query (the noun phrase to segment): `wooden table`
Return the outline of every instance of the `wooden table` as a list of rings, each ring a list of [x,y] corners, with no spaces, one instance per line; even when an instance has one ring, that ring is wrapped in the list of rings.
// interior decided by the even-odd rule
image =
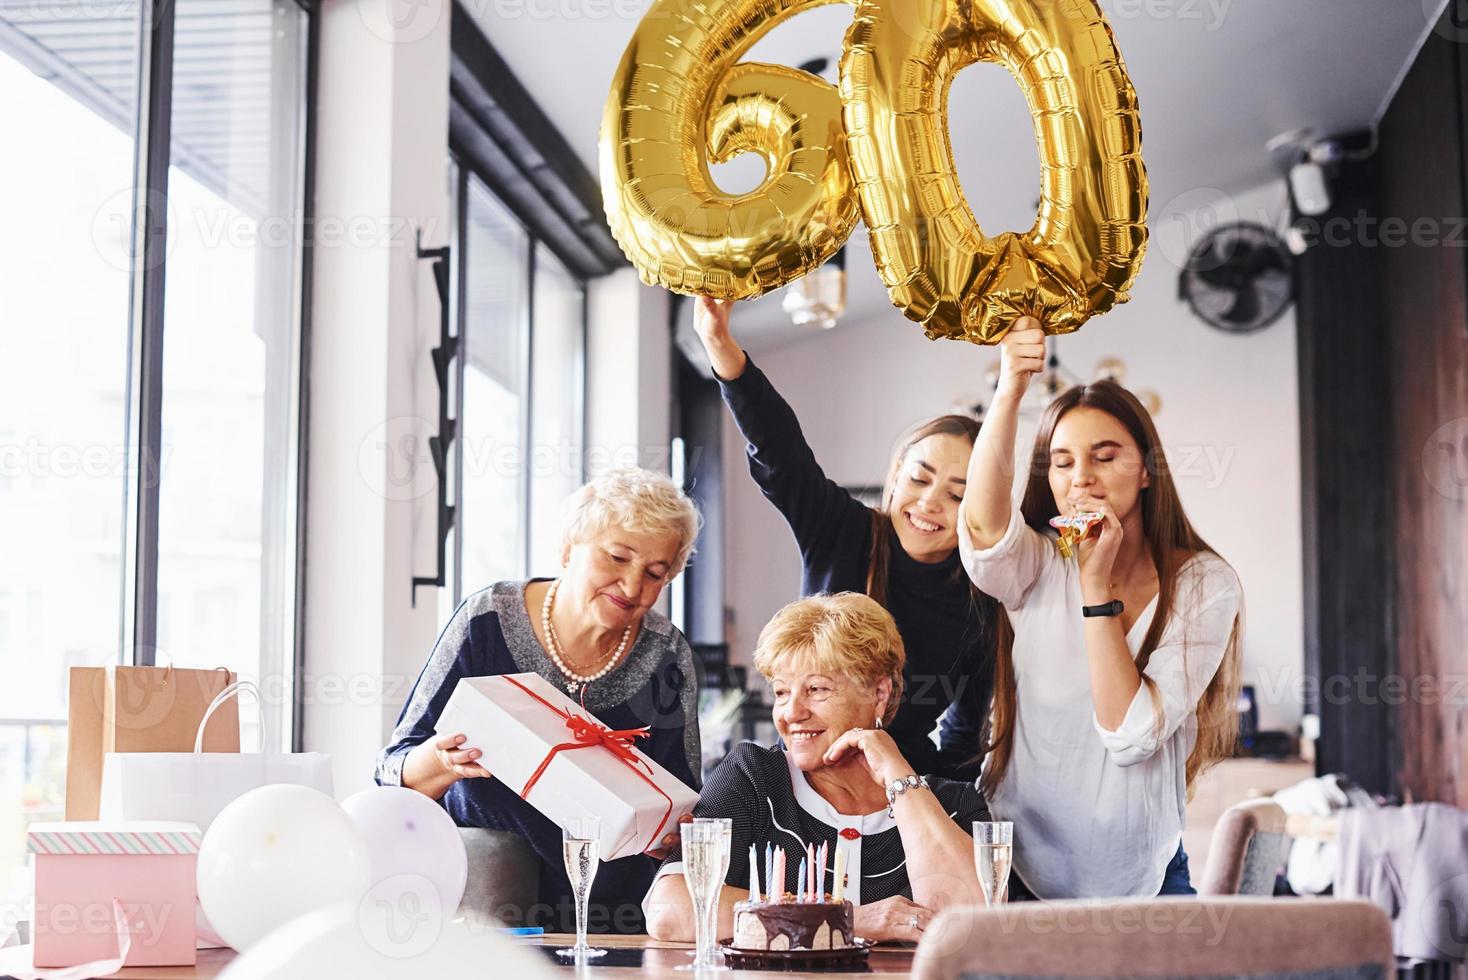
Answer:
[[[672,980],[687,980],[691,974],[675,972],[674,967],[691,963],[691,945],[658,941],[645,936],[608,935],[587,937],[591,946],[610,950],[604,966],[593,960],[580,970],[568,965],[563,968],[577,976],[612,978],[630,977],[635,973]],[[869,954],[868,971],[864,973],[823,971],[816,973],[740,970],[717,974],[725,978],[774,977],[796,978],[805,977],[833,978],[867,976],[872,973],[907,974],[911,972],[914,955],[913,946],[875,947]],[[531,943],[549,947],[565,947],[575,942],[572,935],[548,934]]]
[[[640,975],[671,980],[689,980],[692,974],[675,972],[675,967],[691,962],[691,945],[657,941],[646,936],[624,935],[589,936],[590,945],[611,951],[603,961],[593,961],[579,969],[571,962],[552,968],[569,976],[605,978],[612,980]],[[869,954],[868,973],[838,972],[807,973],[737,970],[716,975],[733,980],[752,977],[783,978],[815,977],[834,978],[865,976],[871,973],[906,974],[911,971],[915,948],[909,946],[876,947]],[[235,956],[231,950],[199,950],[197,966],[191,967],[155,968],[129,968],[110,975],[117,980],[207,980],[218,976]],[[569,946],[574,942],[574,935],[548,934],[534,939],[516,939],[515,943],[554,948]],[[556,961],[551,955],[545,954],[548,966]]]

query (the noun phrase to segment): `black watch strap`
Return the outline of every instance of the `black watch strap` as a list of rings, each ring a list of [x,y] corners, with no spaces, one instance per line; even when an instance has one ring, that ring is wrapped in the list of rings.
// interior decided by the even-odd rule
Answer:
[[[1124,603],[1117,598],[1108,603],[1092,606],[1083,606],[1083,616],[1087,618],[1119,616],[1124,610]]]

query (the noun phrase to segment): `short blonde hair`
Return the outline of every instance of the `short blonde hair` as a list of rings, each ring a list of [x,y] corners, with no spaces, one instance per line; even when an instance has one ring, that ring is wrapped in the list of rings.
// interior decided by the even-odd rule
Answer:
[[[883,712],[883,724],[890,722],[896,713],[904,687],[905,646],[891,614],[869,596],[860,593],[846,592],[828,595],[817,595],[791,602],[781,609],[761,631],[754,655],[754,667],[769,681],[781,662],[791,659],[803,660],[823,673],[853,677],[870,689],[883,679],[891,679],[893,689]]]
[[[636,533],[673,534],[679,542],[669,578],[681,572],[694,552],[695,541],[701,524],[701,518],[694,504],[668,477],[650,470],[635,468],[622,468],[609,471],[584,485],[568,497],[564,505],[562,527],[563,545],[567,547],[587,540],[592,536],[613,527]]]

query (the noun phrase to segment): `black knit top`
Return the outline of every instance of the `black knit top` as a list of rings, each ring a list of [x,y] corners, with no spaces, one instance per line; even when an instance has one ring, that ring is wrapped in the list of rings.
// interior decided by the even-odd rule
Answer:
[[[773,888],[763,866],[767,847],[786,851],[785,880],[776,884],[786,892],[796,891],[801,861],[810,851],[826,845],[826,892],[832,891],[837,850],[846,850],[848,873],[844,896],[855,904],[868,904],[897,895],[913,898],[906,867],[906,856],[897,822],[885,807],[870,815],[841,814],[815,790],[781,750],[743,741],[711,774],[694,812],[695,816],[728,818],[732,821],[730,861],[725,883],[738,889],[751,886],[750,845],[755,848],[761,894]],[[985,801],[971,781],[952,781],[936,777],[929,779],[930,788],[952,820],[968,833],[973,822],[990,819]],[[675,845],[658,874],[683,873],[682,853]]]

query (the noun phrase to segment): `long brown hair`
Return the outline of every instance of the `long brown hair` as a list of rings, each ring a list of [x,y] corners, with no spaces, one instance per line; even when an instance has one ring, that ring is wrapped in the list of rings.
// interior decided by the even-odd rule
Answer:
[[[971,446],[976,443],[981,423],[972,416],[949,414],[933,418],[910,429],[899,442],[891,458],[879,506],[871,508],[871,542],[865,593],[886,609],[891,552],[892,524],[890,509],[896,485],[906,458],[914,446],[931,436],[946,435],[964,438]],[[997,622],[998,603],[973,585],[970,579],[969,586],[971,606],[980,619],[981,629]],[[979,642],[992,649],[992,636],[981,636]],[[955,570],[955,575],[967,579],[967,573],[961,567]]]
[[[1066,413],[1081,406],[1103,411],[1123,425],[1138,445],[1151,485],[1142,489],[1139,502],[1147,548],[1159,580],[1155,611],[1135,662],[1139,672],[1144,671],[1168,624],[1175,605],[1178,571],[1195,553],[1216,553],[1194,529],[1185,514],[1152,419],[1134,394],[1110,380],[1074,386],[1052,401],[1042,419],[1031,456],[1029,475],[1020,509],[1027,524],[1044,533],[1058,510],[1049,484],[1050,448],[1056,426]],[[1236,706],[1240,681],[1241,615],[1236,619],[1221,663],[1196,706],[1197,738],[1186,764],[1186,784],[1190,797],[1196,776],[1232,753],[1237,737]],[[1012,653],[1014,633],[1006,613],[1000,615],[994,698],[987,762],[981,785],[990,794],[1001,782],[1010,760],[1017,703]],[[1154,715],[1160,727],[1162,717],[1158,693],[1145,673],[1142,680],[1154,702]]]

